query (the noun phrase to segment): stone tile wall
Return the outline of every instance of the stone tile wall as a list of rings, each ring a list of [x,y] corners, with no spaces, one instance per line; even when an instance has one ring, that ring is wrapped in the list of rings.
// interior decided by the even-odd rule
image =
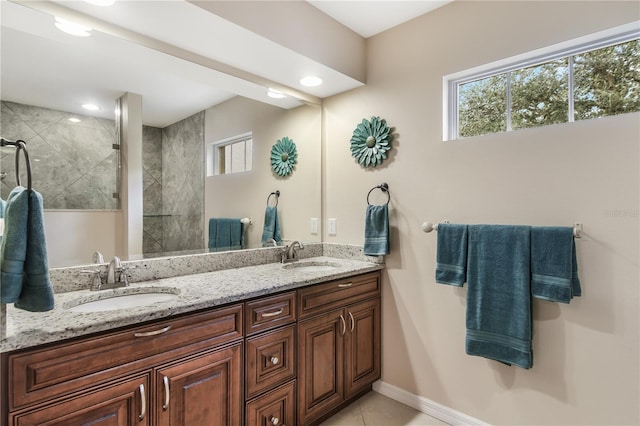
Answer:
[[[162,193],[162,129],[148,126],[143,126],[143,214],[143,253],[147,254],[163,252],[163,226]]]
[[[203,172],[204,140],[204,110],[187,118],[162,129],[162,179],[163,245],[163,251],[168,252],[199,249],[204,248],[204,176]]]
[[[25,141],[31,161],[33,188],[42,194],[45,209],[76,209],[99,210],[119,208],[119,201],[111,195],[116,192],[117,152],[111,147],[116,141],[116,129],[114,120],[103,119],[6,101],[2,101],[0,113],[1,117],[0,132],[2,137],[13,140],[21,139]],[[15,172],[15,150],[11,148],[3,148],[0,157],[0,170],[7,173],[0,183],[0,196],[5,199],[16,185]],[[22,186],[27,186],[26,172],[21,172],[27,168],[21,160],[20,166]],[[73,117],[80,119],[76,124],[68,119]]]

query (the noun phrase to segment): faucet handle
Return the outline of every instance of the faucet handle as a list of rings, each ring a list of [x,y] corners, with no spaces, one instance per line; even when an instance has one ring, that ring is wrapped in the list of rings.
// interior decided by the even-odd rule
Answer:
[[[86,274],[88,274],[92,275],[91,280],[90,290],[100,290],[102,285],[101,273],[100,269],[97,269],[93,270],[82,270],[79,272]]]

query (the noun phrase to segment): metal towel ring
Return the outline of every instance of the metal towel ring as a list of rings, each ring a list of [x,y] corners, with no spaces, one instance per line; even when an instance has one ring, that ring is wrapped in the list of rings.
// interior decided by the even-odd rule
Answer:
[[[27,148],[26,147],[26,143],[22,140],[12,141],[2,138],[1,139],[1,146],[16,146],[15,161],[15,165],[16,185],[21,186],[19,161],[20,157],[20,152],[22,151],[24,155],[27,168],[27,188],[30,192],[32,189],[32,179],[31,166]]]
[[[367,204],[370,204],[369,199],[370,193],[376,189],[379,189],[387,195],[388,199],[386,204],[388,205],[390,201],[390,196],[389,187],[387,183],[381,183],[383,184],[374,187],[368,192],[367,197]]]
[[[270,193],[267,199],[267,206],[269,206],[269,202],[272,195],[275,195],[276,199],[276,203],[274,207],[277,207],[279,199],[280,193],[280,191],[278,190],[275,191]]]

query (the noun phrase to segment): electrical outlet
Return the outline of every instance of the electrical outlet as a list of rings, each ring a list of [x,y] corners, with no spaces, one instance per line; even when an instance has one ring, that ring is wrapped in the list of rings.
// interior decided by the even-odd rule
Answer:
[[[311,218],[310,221],[310,233],[313,234],[318,234],[318,227],[319,223],[318,218]]]
[[[333,236],[337,235],[337,229],[336,219],[334,218],[329,218],[328,221],[328,234]]]

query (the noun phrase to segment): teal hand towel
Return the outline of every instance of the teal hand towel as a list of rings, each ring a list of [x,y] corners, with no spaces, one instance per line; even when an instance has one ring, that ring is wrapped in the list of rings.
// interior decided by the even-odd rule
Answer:
[[[238,250],[242,248],[243,234],[243,224],[241,223],[240,218],[211,218],[209,221],[209,240],[208,245],[209,251],[219,251]]]
[[[280,232],[280,227],[278,219],[277,208],[271,206],[267,206],[265,212],[264,225],[263,232],[261,240],[263,247],[269,239],[275,240],[277,244],[281,244],[282,240]]]
[[[34,190],[28,191],[29,195],[27,238],[27,253],[24,266],[22,289],[19,299],[15,303],[15,308],[36,312],[41,312],[53,309],[54,305],[53,291],[49,276],[43,212],[43,203],[42,196]]]
[[[366,210],[365,219],[365,234],[363,251],[365,255],[377,256],[390,254],[389,231],[388,204],[383,205],[368,205]]]
[[[533,367],[530,274],[530,227],[522,226],[492,225],[469,225],[468,231],[467,304],[466,327],[466,354],[480,356],[527,369]]]
[[[557,302],[568,303],[575,296],[581,296],[581,288],[578,275],[575,242],[572,227],[533,227],[531,236],[532,254],[531,262],[532,274],[531,281],[532,293],[535,298]]]
[[[4,234],[0,248],[1,260],[0,303],[15,303],[18,299],[22,290],[22,284],[24,267],[27,251],[27,236],[29,193],[24,187],[16,187],[8,196],[5,214],[5,225]]]
[[[437,233],[437,247],[435,279],[437,283],[458,286],[463,286],[466,281],[467,253],[468,233],[468,229],[467,225],[452,224],[443,224],[438,224]]]

